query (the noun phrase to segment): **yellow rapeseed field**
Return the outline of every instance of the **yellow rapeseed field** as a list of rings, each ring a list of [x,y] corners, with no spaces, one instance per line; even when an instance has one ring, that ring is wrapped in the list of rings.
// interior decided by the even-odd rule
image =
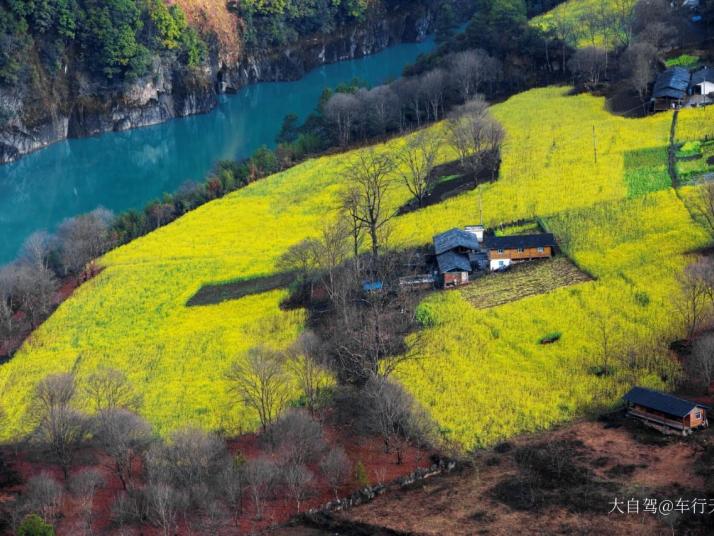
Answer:
[[[633,120],[612,116],[604,110],[604,99],[568,95],[568,87],[531,90],[494,107],[494,113],[508,130],[500,180],[474,191],[395,220],[392,245],[423,244],[436,232],[476,221],[481,197],[487,224],[541,215],[576,262],[598,280],[486,310],[476,309],[457,292],[435,293],[421,306],[431,308],[438,323],[427,330],[423,358],[398,371],[397,376],[439,423],[445,435],[467,448],[487,444],[522,431],[538,429],[612,403],[632,381],[663,387],[662,373],[674,377],[669,363],[655,352],[637,358],[651,361],[650,368],[617,366],[613,375],[600,378],[592,372],[598,364],[592,319],[605,316],[621,346],[673,337],[678,329],[668,300],[674,288],[674,274],[686,261],[682,253],[706,243],[708,239],[671,189],[631,196],[624,179],[625,152],[665,146],[671,114]],[[0,402],[8,411],[8,425],[1,435],[11,437],[27,429],[23,419],[32,386],[48,372],[74,370],[80,379],[101,364],[124,370],[144,397],[143,414],[163,433],[187,424],[232,432],[254,428],[257,419],[228,393],[223,376],[233,359],[241,359],[247,348],[262,343],[285,348],[303,328],[304,314],[280,311],[281,290],[214,306],[187,308],[185,303],[203,284],[271,273],[280,254],[302,238],[317,234],[334,216],[341,177],[351,154],[314,159],[207,205],[168,226],[111,253],[102,260],[107,269],[58,309],[9,364],[0,367]],[[536,343],[544,334],[561,331],[561,341],[547,347]],[[389,202],[394,208],[409,198],[405,188],[396,187]],[[394,151],[405,142],[397,139],[377,150]]]
[[[617,20],[628,18],[637,0],[567,0],[546,13],[532,19],[531,24],[542,29],[552,31],[559,37],[573,46],[596,46],[610,49],[627,42],[627,37],[623,31],[622,25],[617,25]]]

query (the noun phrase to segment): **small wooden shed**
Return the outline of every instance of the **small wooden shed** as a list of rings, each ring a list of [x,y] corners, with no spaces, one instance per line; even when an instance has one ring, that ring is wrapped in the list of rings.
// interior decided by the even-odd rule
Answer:
[[[627,414],[665,433],[675,432],[687,435],[694,431],[708,426],[707,411],[709,406],[680,398],[653,390],[640,387],[634,387],[623,397],[627,404]]]

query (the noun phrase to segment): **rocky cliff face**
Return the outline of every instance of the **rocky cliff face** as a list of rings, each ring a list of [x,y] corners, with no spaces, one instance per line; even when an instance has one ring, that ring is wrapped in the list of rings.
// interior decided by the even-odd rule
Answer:
[[[129,83],[114,85],[97,82],[66,65],[60,78],[49,79],[38,69],[32,80],[13,88],[0,88],[0,163],[11,162],[26,154],[67,138],[81,137],[151,125],[173,118],[208,112],[217,104],[219,93],[236,91],[248,84],[263,81],[297,80],[311,69],[323,64],[356,58],[375,53],[393,44],[424,39],[431,26],[431,16],[415,18],[406,12],[388,18],[341,30],[333,35],[312,36],[286,48],[244,54],[236,63],[226,65],[215,60],[200,72],[188,72],[170,57],[157,60],[150,75]]]

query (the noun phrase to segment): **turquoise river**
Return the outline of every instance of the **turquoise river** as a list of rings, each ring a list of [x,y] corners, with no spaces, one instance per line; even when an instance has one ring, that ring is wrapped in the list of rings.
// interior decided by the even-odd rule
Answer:
[[[90,138],[66,140],[24,157],[17,162],[0,166],[0,264],[10,261],[16,256],[24,240],[35,231],[45,229],[51,231],[65,218],[88,212],[100,206],[118,212],[134,208],[141,208],[164,193],[175,191],[183,182],[203,180],[218,160],[244,158],[263,145],[272,146],[286,114],[295,113],[302,119],[313,110],[324,88],[332,87],[357,77],[373,85],[398,77],[405,65],[414,61],[418,55],[434,48],[433,40],[396,45],[374,55],[320,67],[296,82],[262,83],[249,86],[234,95],[222,96],[218,108],[207,114],[172,120],[158,125],[121,132],[113,132]]]

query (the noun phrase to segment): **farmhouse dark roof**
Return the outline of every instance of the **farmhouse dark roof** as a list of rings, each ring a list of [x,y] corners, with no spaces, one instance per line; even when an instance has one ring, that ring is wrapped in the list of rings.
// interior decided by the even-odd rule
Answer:
[[[554,235],[549,233],[541,234],[519,235],[507,236],[489,236],[484,239],[484,247],[489,250],[529,248],[533,248],[555,246],[556,244]]]
[[[695,408],[700,407],[708,409],[708,406],[676,397],[656,391],[640,387],[634,387],[623,397],[627,402],[658,411],[670,415],[678,417],[683,417],[690,413]]]
[[[457,228],[455,228],[435,236],[433,237],[435,252],[438,256],[439,255],[445,252],[461,247],[468,249],[479,250],[479,243],[476,237],[472,234]]]
[[[694,86],[707,82],[714,83],[714,70],[708,67],[704,67],[693,74],[691,80],[691,85]]]
[[[448,251],[437,256],[437,262],[440,273],[446,273],[454,271],[465,272],[471,272],[471,265],[469,259],[465,256],[452,251]]]
[[[684,98],[690,85],[690,74],[687,69],[680,67],[674,67],[659,74],[655,82],[652,95],[656,98]]]

